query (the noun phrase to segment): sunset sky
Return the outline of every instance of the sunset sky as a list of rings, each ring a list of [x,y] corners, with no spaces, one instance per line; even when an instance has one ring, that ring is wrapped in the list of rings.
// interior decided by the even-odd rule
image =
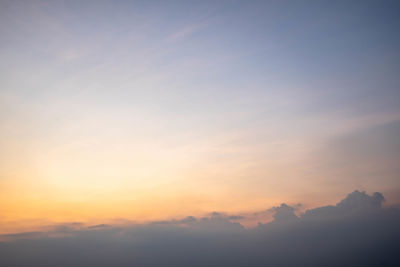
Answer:
[[[258,213],[284,202],[302,209],[335,203],[354,189],[384,193],[386,200],[385,205],[400,204],[400,9],[397,1],[289,1],[90,1],[0,1],[0,233],[13,232],[57,222],[105,222],[114,220],[147,221],[196,216],[216,211],[234,215]]]

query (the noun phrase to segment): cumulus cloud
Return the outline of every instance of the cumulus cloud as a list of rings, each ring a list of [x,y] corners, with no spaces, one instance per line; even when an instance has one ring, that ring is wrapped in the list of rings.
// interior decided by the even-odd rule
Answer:
[[[308,210],[296,217],[296,208],[285,204],[270,209],[274,214],[274,221],[247,230],[236,222],[241,216],[215,212],[200,218],[191,216],[178,220],[163,221],[142,225],[137,224],[128,226],[96,225],[87,227],[72,224],[58,225],[49,231],[2,236],[0,244],[0,266],[169,266],[400,266],[400,256],[397,249],[400,238],[400,210],[396,208],[385,208],[381,205],[385,198],[379,193],[368,194],[364,192],[354,191],[335,205]]]
[[[228,217],[230,220],[241,220],[245,219],[245,217],[240,215],[232,215]]]
[[[381,193],[377,192],[373,193],[373,195],[368,195],[365,191],[361,192],[357,190],[349,194],[348,194],[346,198],[342,200],[334,206],[326,206],[308,210],[305,213],[302,217],[303,220],[340,220],[346,218],[357,218],[368,215],[372,216],[371,212],[372,213],[379,213],[382,209],[382,204],[385,199]]]
[[[282,203],[279,207],[275,207],[271,209],[275,212],[275,215],[273,216],[274,220],[274,222],[281,223],[286,222],[290,222],[298,220],[298,218],[295,214],[295,208],[291,207],[284,203]]]

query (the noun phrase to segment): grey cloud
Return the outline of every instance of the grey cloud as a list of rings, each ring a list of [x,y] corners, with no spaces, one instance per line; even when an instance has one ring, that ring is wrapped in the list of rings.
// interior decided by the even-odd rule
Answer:
[[[279,207],[275,207],[272,209],[275,213],[274,218],[274,222],[281,223],[285,222],[289,222],[298,220],[298,217],[294,214],[295,208],[292,207],[287,205],[284,203],[282,203]]]
[[[230,220],[241,220],[245,219],[245,216],[237,215],[232,215],[228,217]]]
[[[370,196],[363,191],[363,193],[357,190],[349,194],[348,194],[346,198],[342,200],[334,206],[326,206],[308,210],[305,213],[302,217],[303,220],[336,220],[346,218],[358,217],[360,216],[371,215],[371,213],[379,213],[382,209],[382,202],[385,200],[383,195],[377,191]]]
[[[54,227],[52,231],[46,232],[24,233],[13,236],[8,236],[8,240],[0,242],[0,266],[113,266],[329,266],[400,266],[400,256],[397,249],[400,238],[400,208],[385,208],[381,205],[385,198],[379,192],[369,195],[364,192],[354,191],[336,205],[321,207],[307,211],[298,217],[294,213],[296,208],[283,204],[270,210],[275,214],[274,221],[251,229],[245,229],[239,224],[229,220],[233,219],[223,213],[213,213],[206,217],[198,218],[190,216],[180,220],[163,221],[144,225],[116,226],[101,225],[86,227]]]
[[[103,228],[110,227],[110,225],[106,224],[99,224],[97,225],[89,226],[88,228],[94,229],[95,228]]]
[[[197,219],[193,216],[189,216],[179,221],[182,223],[185,224],[191,224],[197,222]]]

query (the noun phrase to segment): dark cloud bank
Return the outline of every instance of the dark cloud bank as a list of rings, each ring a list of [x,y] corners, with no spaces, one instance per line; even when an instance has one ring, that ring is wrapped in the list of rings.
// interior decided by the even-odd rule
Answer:
[[[79,224],[68,224],[60,226],[51,231],[2,236],[4,241],[0,242],[0,266],[169,266],[386,266],[400,266],[400,208],[382,208],[383,195],[379,193],[369,195],[364,192],[355,191],[334,206],[327,206],[309,210],[300,216],[295,215],[294,208],[284,204],[273,209],[275,213],[274,221],[251,229],[245,229],[235,221],[240,220],[240,216],[231,217],[220,213],[213,213],[208,217],[200,218],[188,217],[182,220],[156,222],[145,225],[134,225],[122,227],[106,225],[100,225],[85,227]]]

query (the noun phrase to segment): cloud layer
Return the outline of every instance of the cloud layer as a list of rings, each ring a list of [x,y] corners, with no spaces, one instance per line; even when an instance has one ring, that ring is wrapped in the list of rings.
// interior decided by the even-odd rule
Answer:
[[[364,192],[355,191],[334,206],[326,206],[308,210],[299,216],[295,215],[295,208],[284,204],[271,210],[275,213],[273,221],[248,230],[235,221],[242,219],[238,216],[231,216],[215,212],[206,217],[198,218],[190,216],[180,220],[162,221],[144,225],[114,226],[101,224],[89,227],[76,223],[57,226],[52,231],[3,235],[0,244],[0,266],[191,266],[399,266],[400,258],[397,245],[400,238],[400,210],[396,208],[382,208],[384,197],[380,192],[369,195]]]

